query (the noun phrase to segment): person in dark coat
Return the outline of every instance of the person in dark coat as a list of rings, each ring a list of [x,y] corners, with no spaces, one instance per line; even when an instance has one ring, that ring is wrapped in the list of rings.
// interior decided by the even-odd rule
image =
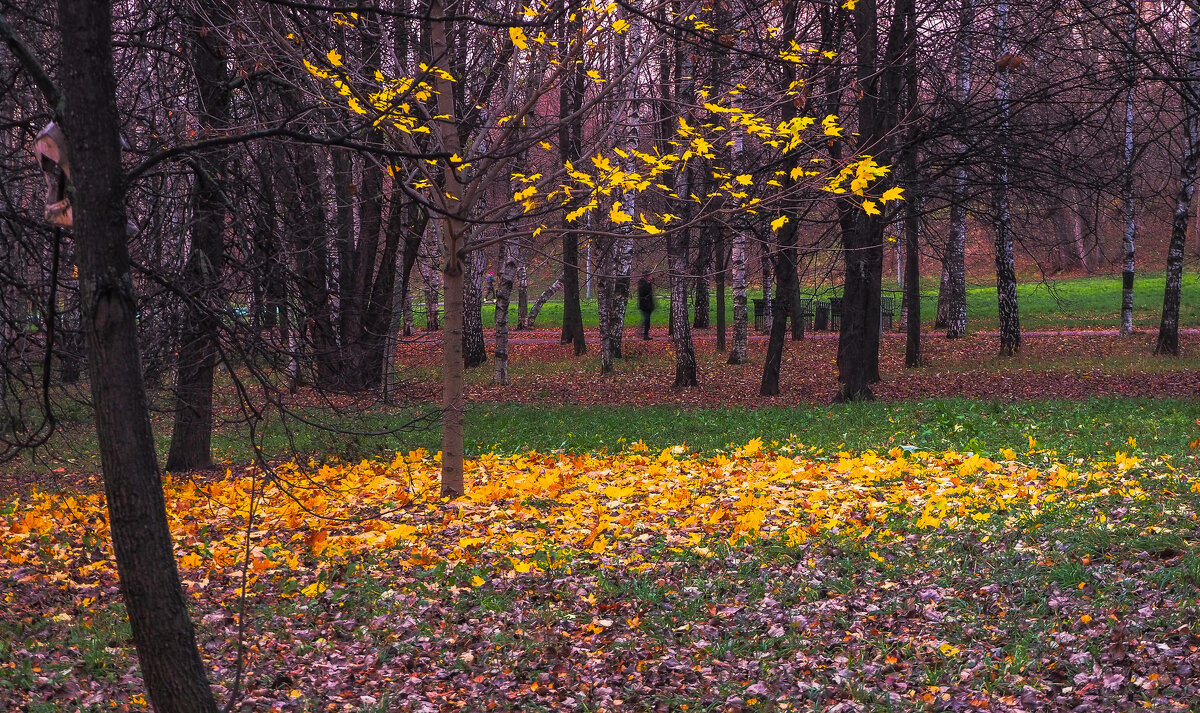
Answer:
[[[650,278],[649,274],[643,274],[638,283],[638,306],[643,318],[643,340],[650,340],[650,331],[651,315],[655,308],[654,286]]]

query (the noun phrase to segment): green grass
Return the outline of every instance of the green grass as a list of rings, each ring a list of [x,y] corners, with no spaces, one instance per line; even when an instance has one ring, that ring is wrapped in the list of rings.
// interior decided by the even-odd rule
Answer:
[[[1200,401],[1181,399],[1099,397],[1085,400],[981,401],[954,398],[888,403],[855,403],[841,406],[687,409],[653,404],[636,408],[479,403],[470,405],[465,418],[464,444],[468,458],[484,453],[525,451],[617,452],[640,440],[654,450],[682,444],[704,454],[727,449],[761,437],[765,444],[799,442],[831,454],[841,450],[858,451],[910,447],[934,451],[950,449],[993,455],[1001,448],[1026,445],[1031,436],[1039,449],[1055,450],[1061,457],[1110,456],[1117,450],[1131,451],[1127,438],[1135,438],[1137,452],[1182,458],[1194,452],[1188,445],[1200,435]],[[307,415],[327,426],[325,431],[292,420],[290,434],[278,420],[267,422],[261,432],[263,451],[268,458],[285,458],[294,453],[323,460],[353,461],[421,448],[440,451],[440,432],[433,407],[408,411],[374,411],[336,416],[313,412]],[[37,471],[63,467],[72,472],[99,472],[99,461],[90,424],[81,422],[65,425],[66,432],[25,468]],[[249,463],[253,454],[245,433],[228,425],[215,432],[213,448],[218,459],[233,464]],[[162,420],[157,431],[162,459],[169,439],[169,424]],[[409,428],[397,430],[417,414],[430,418]]]
[[[1117,450],[1131,450],[1126,438],[1134,437],[1141,452],[1182,457],[1192,452],[1188,445],[1200,432],[1200,403],[1188,400],[1105,398],[1076,401],[1058,399],[1021,402],[983,402],[965,399],[928,400],[899,403],[858,403],[835,407],[682,409],[666,406],[646,406],[635,409],[566,406],[552,408],[511,404],[476,404],[467,415],[465,440],[469,453],[560,449],[573,452],[616,451],[640,439],[653,450],[684,443],[695,451],[710,452],[742,444],[758,436],[767,444],[791,439],[832,452],[840,451],[886,450],[899,445],[928,450],[951,449],[993,454],[1002,448],[1025,445],[1032,436],[1040,449],[1056,450],[1060,456],[1110,455]]]
[[[1020,306],[1022,327],[1027,330],[1080,329],[1117,329],[1120,321],[1121,276],[1075,278],[1043,282],[1027,282],[1018,285],[1018,301]],[[1138,328],[1157,328],[1161,313],[1165,280],[1162,276],[1138,278],[1135,287],[1134,322]],[[993,284],[968,288],[967,297],[968,322],[971,330],[994,330],[998,327],[996,290]],[[1182,326],[1200,326],[1200,275],[1184,275],[1180,322]],[[537,325],[543,327],[559,326],[562,320],[563,303],[559,301],[546,302],[538,317]],[[936,311],[937,289],[922,290],[922,312],[924,323],[931,326]],[[669,298],[664,287],[658,290],[658,305],[652,317],[653,326],[667,326]],[[581,306],[585,327],[598,326],[596,299],[583,299]],[[627,304],[626,321],[627,326],[641,325],[641,317],[634,298]],[[485,304],[483,311],[484,325],[491,326],[494,318],[494,304]],[[731,324],[733,317],[732,292],[726,299],[727,322]],[[510,306],[510,324],[516,324],[517,315],[515,303]],[[712,320],[715,325],[715,292],[710,298]],[[749,298],[761,297],[761,291],[751,290]],[[899,288],[893,283],[884,285],[889,290]]]

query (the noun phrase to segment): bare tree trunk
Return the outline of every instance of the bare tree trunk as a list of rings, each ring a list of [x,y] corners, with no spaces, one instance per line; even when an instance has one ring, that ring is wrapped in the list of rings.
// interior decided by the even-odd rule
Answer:
[[[501,245],[498,270],[495,303],[494,338],[494,364],[493,381],[498,384],[508,384],[508,342],[509,302],[517,269],[516,253],[520,250],[518,244],[511,239]]]
[[[668,247],[670,270],[670,287],[671,291],[670,308],[676,326],[672,337],[676,355],[675,363],[676,367],[674,387],[679,388],[693,387],[698,385],[695,354],[687,312],[688,272],[687,251],[687,241],[684,230],[668,238]]]
[[[945,329],[948,324],[948,318],[950,301],[949,294],[949,274],[948,265],[943,252],[943,258],[941,264],[939,288],[934,325],[934,329]]]
[[[466,368],[473,368],[483,364],[487,359],[482,319],[483,285],[485,261],[483,251],[475,251],[464,261],[466,272],[464,279],[464,303],[465,307],[463,327],[463,344],[464,364]]]
[[[613,372],[613,360],[615,356],[613,346],[616,334],[622,330],[624,313],[618,316],[615,312],[613,266],[614,261],[615,241],[611,238],[599,237],[592,240],[596,249],[597,299],[600,339],[600,374],[608,374]]]
[[[951,191],[950,234],[943,263],[943,290],[939,294],[938,320],[945,325],[947,338],[959,338],[966,335],[967,329],[965,262],[967,207],[967,163],[969,154],[965,140],[956,137],[955,144],[957,164],[954,169]],[[961,107],[966,107],[970,99],[972,76],[972,40],[974,29],[975,0],[962,0],[960,13],[957,55],[956,99]],[[942,313],[943,304],[942,295],[946,314]]]
[[[562,283],[564,306],[561,339],[562,344],[572,343],[575,356],[581,356],[587,352],[581,310],[578,270],[579,264],[579,233],[569,229],[562,235],[562,258],[563,262]],[[584,95],[584,64],[580,61],[573,64],[560,88],[559,133],[560,157],[563,163],[570,162],[577,163],[581,160],[583,123],[580,113]],[[580,0],[563,0],[568,9],[567,16],[563,23],[562,50],[583,41]]]
[[[528,322],[525,328],[527,329],[531,328],[535,325],[537,316],[542,308],[549,299],[554,294],[562,287],[561,277],[552,283],[538,296],[528,313]]]
[[[1200,88],[1200,9],[1194,4],[1189,4],[1189,36],[1187,70],[1189,82],[1182,85],[1186,151],[1181,164],[1180,182],[1167,258],[1165,294],[1159,332],[1154,353],[1179,356],[1178,324],[1181,298],[1183,263],[1191,203],[1195,187],[1198,163],[1200,159]]]
[[[81,289],[82,323],[88,348],[88,365],[111,533],[120,587],[150,702],[159,713],[216,713],[217,707],[207,680],[207,669],[197,649],[187,602],[178,576],[155,449],[137,339],[137,302],[127,245],[124,172],[122,166],[112,53],[112,20],[110,3],[105,0],[59,0],[58,18],[62,49],[59,71],[63,101],[62,123],[74,161],[72,203]]]
[[[727,364],[741,364],[746,361],[747,351],[747,290],[746,267],[746,234],[739,230],[734,236],[731,251],[731,264],[733,287],[733,346],[729,353]]]
[[[1124,226],[1121,319],[1120,334],[1127,337],[1133,333],[1134,284],[1136,265],[1135,241],[1136,235],[1136,213],[1134,199],[1134,112],[1135,106],[1137,29],[1141,4],[1139,0],[1127,0],[1128,24],[1127,46],[1124,66],[1126,86],[1124,130],[1122,191],[1122,214]]]
[[[760,256],[761,268],[762,301],[765,324],[771,324],[773,320],[772,308],[773,304],[772,294],[773,272],[773,267],[771,255],[772,245],[769,236],[760,242],[761,252]]]
[[[923,366],[921,333],[920,266],[921,215],[923,204],[923,196],[918,193],[910,198],[905,208],[905,231],[904,298],[906,322],[906,342],[905,365],[910,368]]]
[[[220,317],[224,300],[220,286],[223,269],[224,240],[223,233],[226,213],[223,177],[227,170],[225,149],[214,149],[197,155],[192,202],[192,244],[183,280],[187,298],[178,355],[175,415],[166,467],[169,471],[180,472],[213,467],[211,440],[213,429],[213,380],[219,357]],[[206,133],[223,131],[229,127],[230,92],[227,85],[226,50],[223,40],[223,28],[212,28],[208,23],[229,21],[229,8],[219,0],[206,0],[198,8],[191,33],[192,61],[200,105],[199,118]]]
[[[905,364],[907,368],[920,367],[923,362],[921,336],[920,269],[921,215],[923,211],[924,189],[919,171],[918,129],[915,121],[908,131],[908,140],[902,155],[906,175],[911,183],[913,194],[902,208],[905,238],[904,247],[905,258],[903,279],[906,337]],[[915,29],[916,23],[916,7],[914,3],[908,6],[909,16],[905,19],[912,26],[911,41],[905,49],[905,84],[903,113],[907,115],[919,115],[918,108],[919,97],[918,34]]]
[[[423,298],[425,313],[425,331],[436,331],[440,329],[439,308],[440,273],[437,264],[440,260],[440,247],[444,241],[442,221],[438,220],[433,226],[435,233],[432,240],[422,240],[421,249],[418,258],[418,267],[422,275],[423,291]]]
[[[999,112],[999,124],[997,132],[998,158],[996,169],[995,202],[996,209],[995,248],[996,280],[1000,329],[1000,356],[1011,356],[1020,351],[1021,341],[1009,199],[1009,157],[1011,62],[998,63],[996,95]],[[1009,56],[1009,5],[1007,0],[1001,0],[996,7],[997,57]]]
[[[695,284],[695,301],[693,307],[693,327],[697,329],[708,329],[711,325],[711,305],[709,283],[709,276],[712,271],[714,232],[720,228],[714,223],[700,227],[696,258],[693,268],[693,272]]]
[[[798,273],[796,259],[796,249],[799,227],[797,219],[793,216],[776,235],[776,252],[773,260],[776,290],[776,299],[771,311],[769,341],[760,386],[760,396],[777,396],[780,392],[780,376],[787,320],[791,315],[794,331],[798,320]],[[797,28],[797,2],[789,2],[783,5],[782,25],[780,38],[785,47],[795,42]],[[786,90],[795,85],[797,74],[793,64],[785,68],[782,80]],[[782,117],[787,122],[797,115],[796,107],[790,103],[784,105]]]
[[[443,336],[443,388],[441,492],[444,497],[457,497],[464,494],[464,460],[463,423],[465,412],[465,375],[463,348],[465,306],[464,301],[464,266],[460,252],[465,242],[467,225],[455,211],[463,210],[463,185],[458,181],[450,162],[443,163],[444,184],[442,189],[446,194],[445,211],[441,221],[445,250],[444,286],[445,292],[445,322]],[[437,124],[443,151],[460,155],[461,146],[453,118],[456,114],[453,85],[446,76],[434,75],[437,111],[450,119]],[[431,56],[435,58],[450,58],[449,32],[451,20],[447,18],[442,0],[429,0],[429,29]]]
[[[518,305],[517,310],[517,330],[524,330],[529,328],[528,311],[529,313],[528,296],[529,281],[528,276],[528,255],[524,247],[523,238],[516,253],[518,267],[517,272]]]

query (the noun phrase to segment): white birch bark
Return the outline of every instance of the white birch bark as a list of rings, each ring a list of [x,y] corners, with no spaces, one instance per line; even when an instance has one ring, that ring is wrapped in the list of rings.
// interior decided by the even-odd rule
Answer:
[[[1121,318],[1120,334],[1128,337],[1133,331],[1134,282],[1136,267],[1135,253],[1136,219],[1133,176],[1134,164],[1134,108],[1136,80],[1136,51],[1138,16],[1141,0],[1127,0],[1128,23],[1126,40],[1127,50],[1125,61],[1126,84],[1124,129],[1122,199],[1123,235],[1123,260]]]
[[[747,290],[746,267],[746,234],[739,230],[734,236],[731,248],[731,265],[733,288],[733,342],[727,362],[729,364],[741,364],[746,361],[747,351]]]
[[[516,255],[519,251],[516,242],[510,239],[504,242],[501,246],[496,284],[494,332],[494,364],[493,379],[494,383],[504,385],[509,384],[508,367],[508,342],[509,302],[517,271],[517,260]]]
[[[1010,149],[1009,144],[1011,105],[1011,74],[1012,56],[1009,44],[1009,2],[1001,0],[996,7],[997,63],[996,90],[999,118],[997,130],[998,155],[995,179],[995,204],[996,208],[995,247],[996,280],[1000,329],[999,355],[1012,356],[1020,350],[1021,342],[1009,195],[1010,171]]]
[[[965,258],[967,207],[967,169],[968,151],[966,142],[960,137],[954,139],[957,164],[953,172],[951,191],[950,234],[945,256],[945,285],[948,291],[946,303],[946,336],[951,339],[965,336],[967,331],[965,268]],[[975,8],[975,0],[962,0],[957,57],[955,98],[959,104],[960,111],[964,111],[970,98],[972,79],[972,38]]]

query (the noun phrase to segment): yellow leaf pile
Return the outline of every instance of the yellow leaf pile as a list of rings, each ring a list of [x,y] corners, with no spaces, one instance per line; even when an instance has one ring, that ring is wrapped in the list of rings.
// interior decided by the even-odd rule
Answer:
[[[482,566],[504,576],[537,571],[581,559],[636,570],[651,568],[657,551],[712,556],[711,546],[765,537],[795,545],[817,536],[849,537],[886,543],[909,533],[975,527],[997,515],[1034,512],[1050,503],[1072,508],[1096,497],[1146,498],[1139,479],[1157,476],[1132,473],[1140,460],[1119,454],[1115,462],[1098,462],[1080,473],[1058,464],[1039,467],[1012,459],[996,461],[973,454],[890,451],[819,459],[802,447],[765,448],[760,438],[731,453],[699,459],[679,447],[656,454],[640,450],[612,455],[521,454],[509,456],[487,455],[468,463],[468,496],[451,501],[438,498],[439,457],[419,450],[392,459],[337,466],[282,465],[269,474],[250,469],[206,482],[165,479],[168,512],[182,575],[188,583],[239,573],[246,553],[246,522],[254,493],[248,577],[275,585],[283,595],[319,596],[328,586],[321,575],[348,559],[379,567],[431,567],[440,563]],[[81,587],[113,572],[102,496],[53,494],[35,490],[0,507],[0,574]]]

